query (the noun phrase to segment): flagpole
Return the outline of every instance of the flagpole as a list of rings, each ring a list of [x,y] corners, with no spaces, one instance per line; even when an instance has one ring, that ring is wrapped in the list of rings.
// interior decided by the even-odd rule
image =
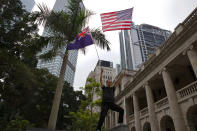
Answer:
[[[100,60],[100,58],[98,54],[97,48],[96,47],[94,43],[95,49],[97,53],[98,60]]]

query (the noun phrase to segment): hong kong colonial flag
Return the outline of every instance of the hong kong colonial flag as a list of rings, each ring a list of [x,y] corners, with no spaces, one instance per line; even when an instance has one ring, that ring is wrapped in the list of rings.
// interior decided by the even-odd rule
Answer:
[[[91,34],[89,30],[89,27],[88,27],[84,29],[83,29],[81,33],[77,35],[77,36],[74,40],[74,42],[67,45],[67,50],[75,50],[83,48],[89,45],[93,44],[93,40],[91,36]]]
[[[115,30],[131,30],[132,16],[133,8],[128,9],[119,11],[118,11],[106,13],[102,13],[101,16],[102,26],[103,32]]]

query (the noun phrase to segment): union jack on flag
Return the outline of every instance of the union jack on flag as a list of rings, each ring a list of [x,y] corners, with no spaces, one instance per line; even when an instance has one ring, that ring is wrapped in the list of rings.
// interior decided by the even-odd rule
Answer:
[[[93,40],[91,36],[91,34],[89,28],[89,27],[86,28],[81,31],[81,33],[80,33],[75,37],[74,42],[67,45],[67,50],[77,50],[82,48],[86,48],[85,47],[93,44]]]
[[[102,13],[101,16],[102,26],[103,32],[115,30],[131,30],[132,18],[132,16],[133,8],[128,9],[119,11],[118,11],[106,13]]]

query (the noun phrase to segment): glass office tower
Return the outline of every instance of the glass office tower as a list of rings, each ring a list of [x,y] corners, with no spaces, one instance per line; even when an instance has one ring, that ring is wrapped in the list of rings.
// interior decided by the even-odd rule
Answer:
[[[168,38],[171,33],[170,31],[162,29],[158,27],[146,24],[136,25],[133,24],[131,28],[131,30],[124,30],[119,33],[120,44],[121,64],[121,68],[129,69],[134,70],[138,70],[141,64],[147,60],[149,55],[153,53],[156,49],[157,48]]]
[[[21,0],[22,4],[23,4],[25,9],[29,12],[31,12],[35,4],[35,1],[33,0]]]

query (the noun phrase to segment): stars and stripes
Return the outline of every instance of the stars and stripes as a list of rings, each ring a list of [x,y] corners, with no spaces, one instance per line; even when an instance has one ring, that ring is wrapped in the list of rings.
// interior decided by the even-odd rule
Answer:
[[[117,30],[129,30],[131,29],[131,25],[132,21],[131,22],[132,16],[133,8],[128,9],[114,12],[104,13],[101,14],[102,28],[104,32],[108,31]]]

